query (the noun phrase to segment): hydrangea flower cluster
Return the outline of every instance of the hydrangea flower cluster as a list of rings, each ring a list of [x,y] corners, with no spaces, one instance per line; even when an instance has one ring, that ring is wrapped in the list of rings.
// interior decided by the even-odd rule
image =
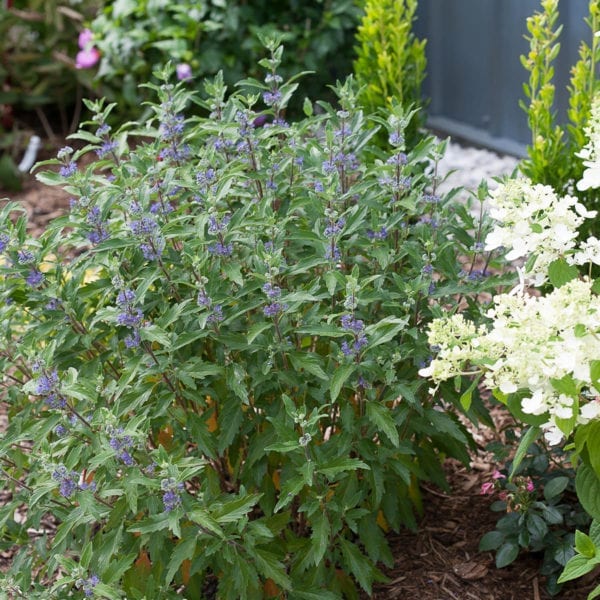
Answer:
[[[586,218],[596,217],[596,211],[588,211],[575,197],[567,195],[563,197],[558,196],[552,187],[532,183],[529,179],[520,178],[508,180],[490,193],[490,215],[497,223],[485,239],[485,250],[490,251],[502,248],[510,249],[506,257],[510,261],[530,257],[524,268],[524,276],[536,286],[542,285],[547,279],[548,266],[555,260],[571,252],[576,247],[577,231]]]
[[[419,374],[439,382],[465,372],[467,364],[475,368],[467,374],[483,372],[485,385],[490,389],[498,389],[506,395],[525,389],[526,393],[521,402],[523,413],[549,416],[544,428],[547,441],[553,444],[559,443],[570,427],[565,422],[575,418],[575,423],[585,423],[600,416],[600,393],[591,375],[591,364],[594,358],[600,356],[600,340],[595,333],[600,330],[600,298],[593,293],[591,281],[574,279],[544,296],[533,296],[523,293],[498,295],[487,315],[492,321],[490,328],[477,327],[459,314],[432,322],[429,334],[429,342],[438,353],[429,366],[420,370]],[[565,393],[565,387],[557,382],[570,382],[574,394]],[[582,397],[592,398],[583,404]]]

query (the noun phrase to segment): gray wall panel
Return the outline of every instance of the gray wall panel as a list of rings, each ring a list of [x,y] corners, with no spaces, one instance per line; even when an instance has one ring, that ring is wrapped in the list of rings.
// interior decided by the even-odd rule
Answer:
[[[520,63],[520,55],[528,52],[529,46],[526,40],[526,18],[541,7],[539,0],[420,0],[415,32],[418,36],[427,38],[428,71],[424,86],[425,97],[429,98],[428,113],[431,125],[446,132],[501,151],[523,154],[529,139],[526,115],[519,105],[519,99],[526,100],[521,87],[529,76]],[[591,43],[591,33],[583,18],[587,16],[588,0],[561,0],[559,4],[560,18],[563,28],[560,38],[561,51],[555,63],[556,105],[560,122],[565,124],[568,101],[567,87],[571,67],[578,58],[578,49],[581,38]]]

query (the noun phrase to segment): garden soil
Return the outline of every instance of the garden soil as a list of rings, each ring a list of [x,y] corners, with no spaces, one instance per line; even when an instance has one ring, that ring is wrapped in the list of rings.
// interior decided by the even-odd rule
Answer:
[[[493,553],[478,553],[479,539],[493,528],[499,515],[489,509],[494,498],[480,495],[481,485],[490,480],[496,465],[491,454],[484,451],[487,444],[494,441],[504,441],[502,431],[511,424],[510,418],[501,407],[496,406],[491,409],[496,428],[473,431],[479,450],[467,467],[449,459],[445,466],[451,491],[447,493],[430,485],[422,485],[423,510],[417,531],[387,532],[395,564],[383,569],[388,581],[375,586],[372,598],[379,600],[397,599],[408,600],[548,600],[552,598],[545,589],[545,579],[539,572],[541,556],[522,554],[509,568],[495,569]],[[440,170],[460,169],[443,184],[447,187],[462,185],[475,188],[480,179],[512,172],[517,162],[513,157],[500,157],[484,150],[467,149],[451,143]],[[29,231],[38,235],[50,220],[64,213],[68,206],[69,198],[61,189],[46,186],[27,175],[20,192],[8,192],[0,187],[0,196],[19,203],[26,209],[29,219]],[[560,600],[584,600],[594,585],[594,573],[564,586],[555,599]],[[11,561],[11,552],[2,552],[0,556],[0,571]],[[6,426],[6,410],[0,410],[0,430]],[[8,490],[0,490],[0,503],[7,498]],[[460,171],[468,173],[469,181],[460,181]]]

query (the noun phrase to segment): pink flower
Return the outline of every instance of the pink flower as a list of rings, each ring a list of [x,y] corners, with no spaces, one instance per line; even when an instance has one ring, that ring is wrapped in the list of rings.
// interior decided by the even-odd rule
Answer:
[[[187,80],[192,78],[192,70],[190,65],[186,63],[181,63],[176,66],[176,73],[178,80],[183,81]]]
[[[507,477],[499,471],[498,470],[494,470],[494,471],[492,474],[492,479],[496,480],[500,479],[504,479]]]
[[[490,481],[483,484],[482,483],[480,494],[483,495],[490,495],[493,493],[494,489],[494,483]]]
[[[76,69],[85,69],[90,68],[97,64],[100,58],[100,52],[94,47],[87,49],[83,49],[78,52],[76,56]]]
[[[83,50],[89,45],[91,44],[93,37],[92,31],[86,28],[79,34],[78,41],[79,49]]]
[[[529,480],[528,478],[526,486],[526,490],[529,492],[533,492],[535,489],[535,487],[533,482],[530,478]]]

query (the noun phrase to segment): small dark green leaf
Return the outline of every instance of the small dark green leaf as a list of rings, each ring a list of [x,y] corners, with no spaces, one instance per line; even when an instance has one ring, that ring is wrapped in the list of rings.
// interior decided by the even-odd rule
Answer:
[[[490,531],[485,534],[481,539],[479,545],[479,550],[483,552],[484,551],[489,551],[498,549],[504,541],[505,537],[503,533],[499,531]]]
[[[502,568],[507,566],[513,562],[517,557],[519,553],[519,548],[517,544],[513,542],[506,542],[497,551],[495,559],[495,563],[497,568]]]
[[[544,496],[546,500],[550,500],[558,496],[565,490],[569,483],[570,479],[565,476],[561,476],[557,477],[554,477],[547,482],[544,487]]]

